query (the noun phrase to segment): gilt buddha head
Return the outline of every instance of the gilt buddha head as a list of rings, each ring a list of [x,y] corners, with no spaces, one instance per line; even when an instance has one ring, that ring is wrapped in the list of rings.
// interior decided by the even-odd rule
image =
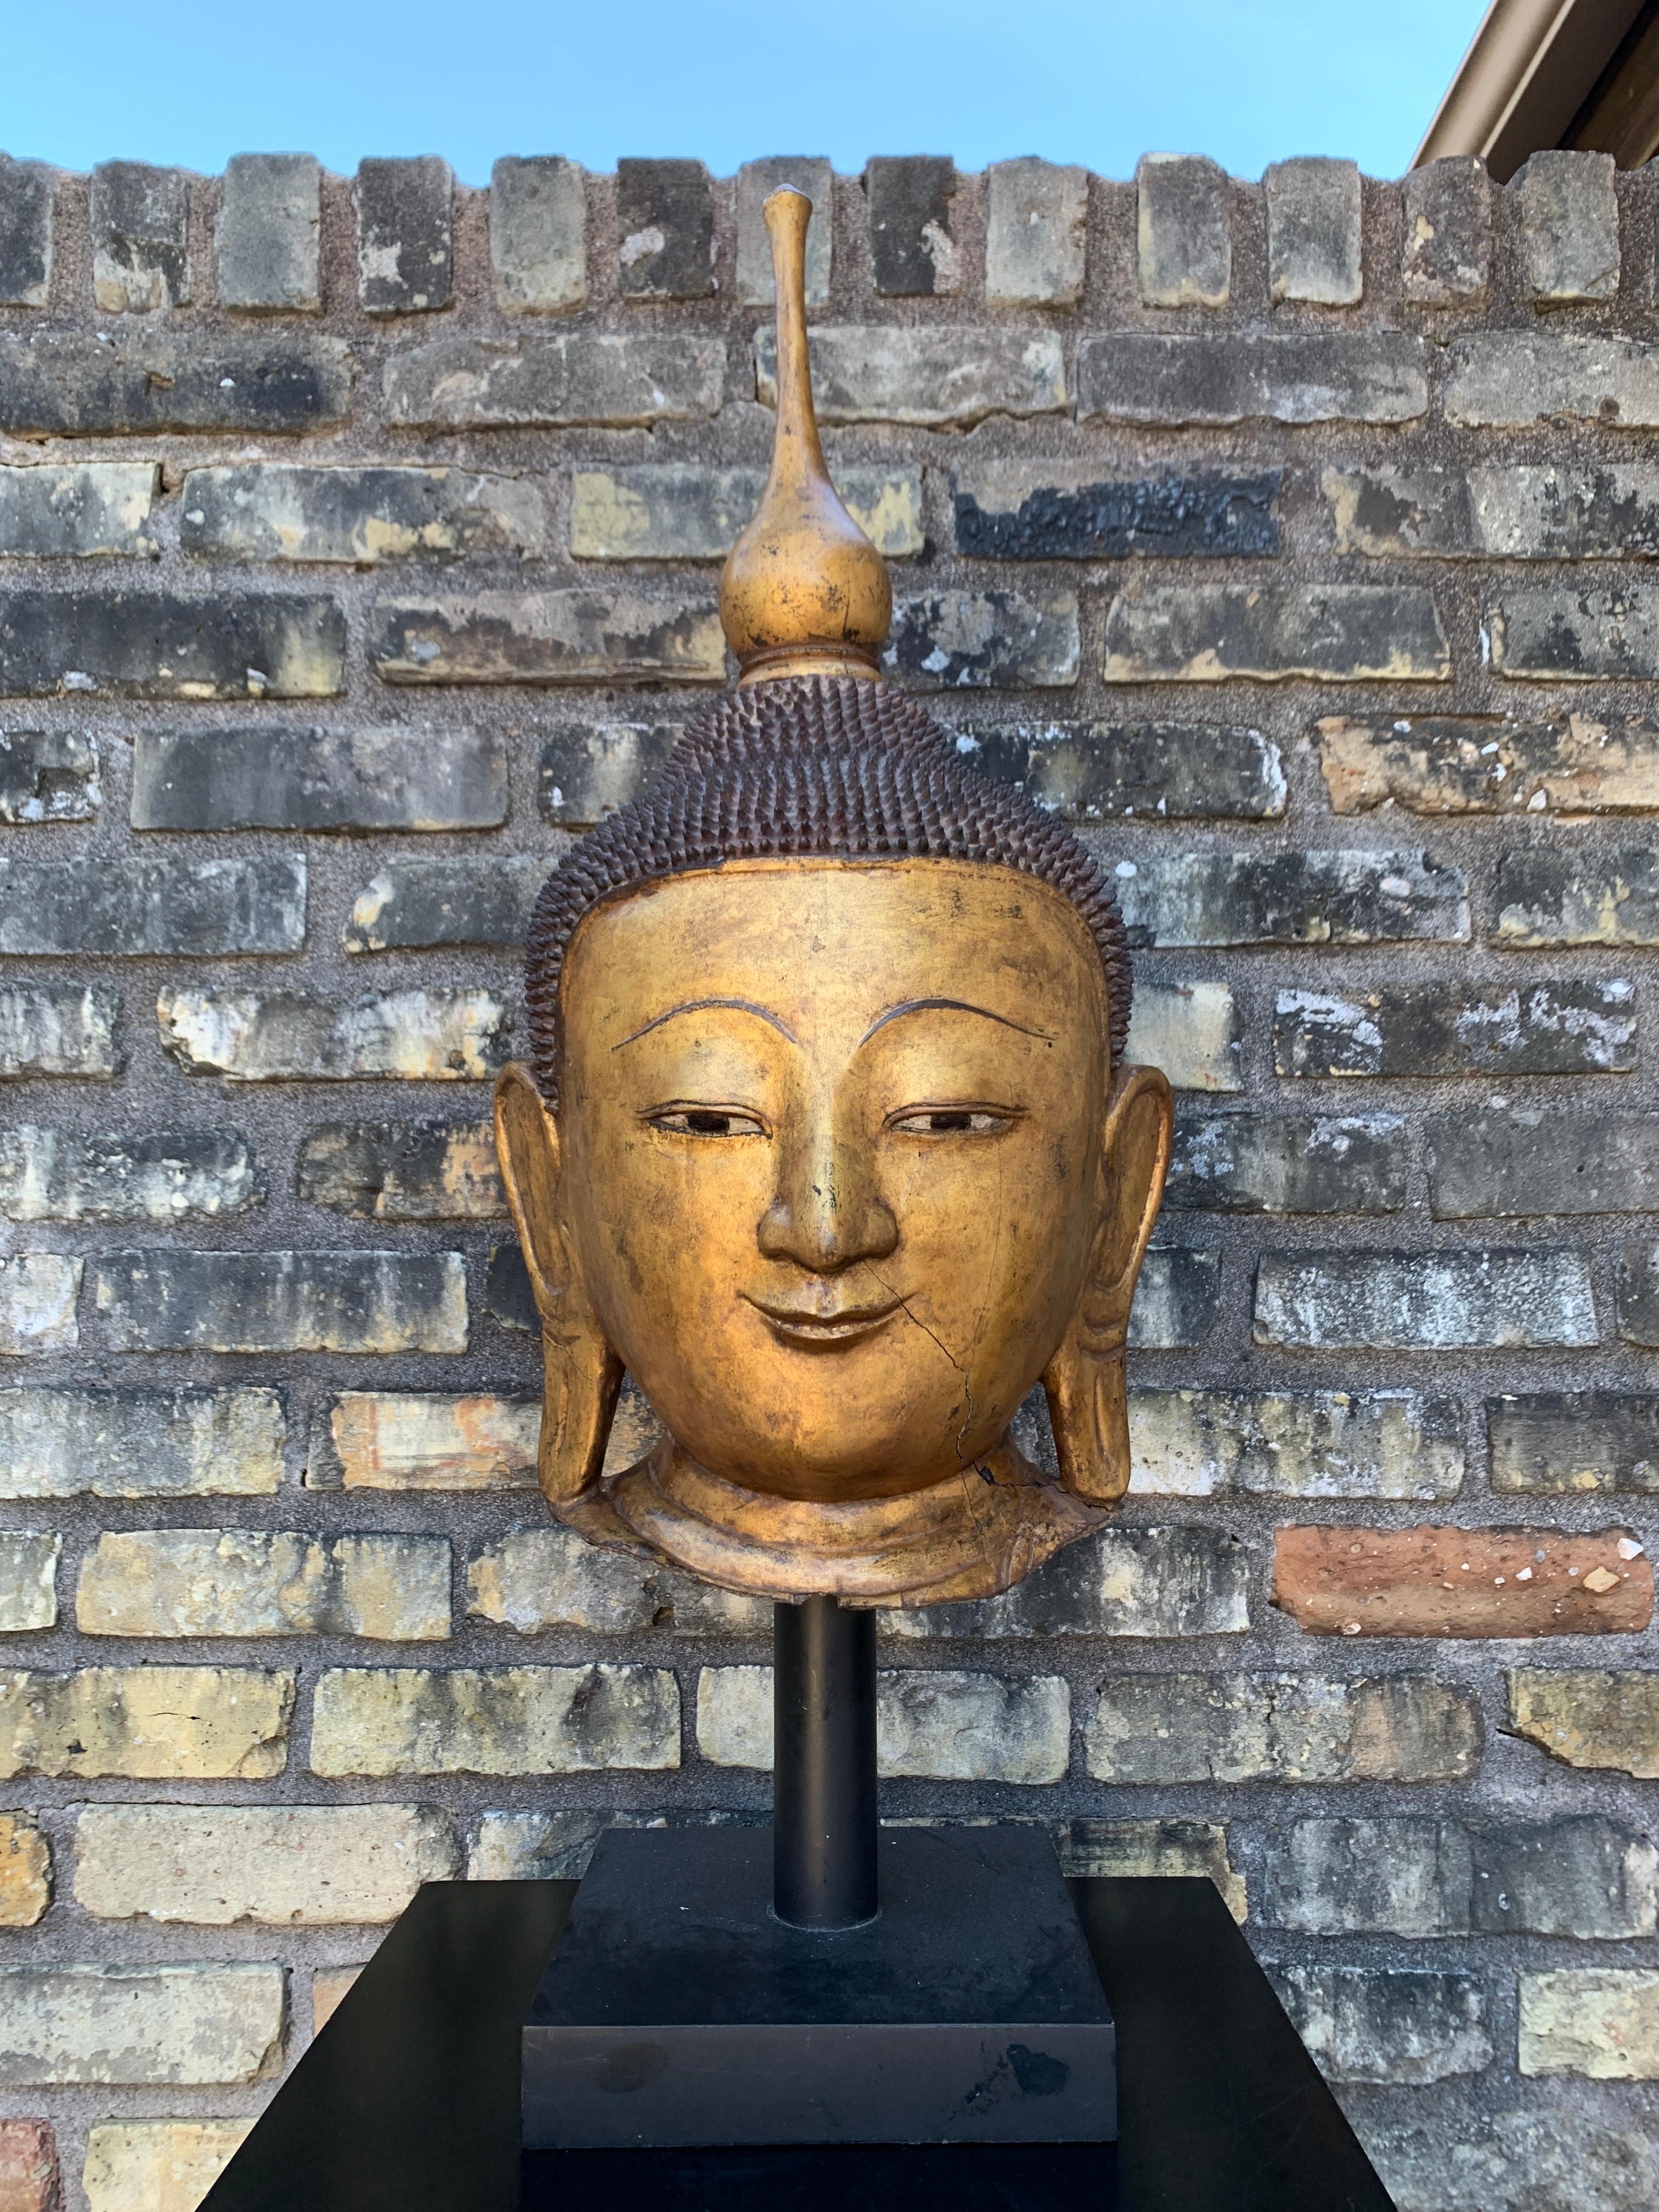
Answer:
[[[1164,1077],[1124,1063],[1131,987],[1123,929],[1105,872],[1074,836],[1015,789],[978,776],[946,732],[878,673],[891,608],[884,564],[830,488],[813,417],[804,315],[805,197],[786,189],[766,204],[778,289],[778,426],[769,484],[722,576],[721,613],[742,679],[691,722],[658,783],[576,845],[543,888],[527,945],[532,1061],[504,1072],[495,1101],[501,1161],[541,1320],[546,1376],[539,1476],[552,1510],[589,1538],[645,1552],[724,1587],[787,1600],[830,1593],[852,1604],[916,1604],[995,1594],[1098,1523],[1129,1480],[1123,1359],[1133,1291],[1163,1188],[1171,1109]],[[605,1447],[624,1371],[666,1431],[645,1461],[608,1477]],[[1054,1428],[1057,1480],[1021,1455],[1009,1425],[1040,1379]]]

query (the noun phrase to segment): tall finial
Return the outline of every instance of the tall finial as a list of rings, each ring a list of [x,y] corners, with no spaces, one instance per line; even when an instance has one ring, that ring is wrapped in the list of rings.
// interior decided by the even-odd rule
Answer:
[[[805,308],[805,243],[812,203],[805,195],[787,185],[768,197],[763,211],[771,246],[776,296],[776,422],[770,473],[757,511],[726,559],[719,593],[722,624],[747,684],[801,674],[875,678],[891,617],[890,588],[883,557],[844,507],[830,481],[813,409]]]

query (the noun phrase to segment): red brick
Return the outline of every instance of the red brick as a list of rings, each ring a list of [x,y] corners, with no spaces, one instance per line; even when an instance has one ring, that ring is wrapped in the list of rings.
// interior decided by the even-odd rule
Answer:
[[[59,2212],[62,2200],[53,2128],[46,2120],[15,2119],[0,2121],[0,2212]]]
[[[1654,1610],[1651,1564],[1621,1529],[1578,1536],[1548,1530],[1480,1529],[1425,1526],[1395,1531],[1350,1527],[1300,1526],[1276,1531],[1273,1601],[1310,1633],[1480,1638],[1633,1632],[1648,1627]]]

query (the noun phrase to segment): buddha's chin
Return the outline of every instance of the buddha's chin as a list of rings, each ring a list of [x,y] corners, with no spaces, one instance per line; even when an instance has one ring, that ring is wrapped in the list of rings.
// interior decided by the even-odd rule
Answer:
[[[999,1425],[963,1458],[953,1429],[933,1431],[924,1446],[898,1422],[887,1431],[872,1426],[862,1437],[848,1438],[844,1424],[826,1423],[817,1437],[803,1427],[783,1453],[774,1437],[740,1439],[728,1432],[717,1436],[675,1436],[680,1451],[720,1479],[760,1495],[811,1504],[848,1504],[915,1492],[970,1470],[1006,1432],[1006,1422]]]

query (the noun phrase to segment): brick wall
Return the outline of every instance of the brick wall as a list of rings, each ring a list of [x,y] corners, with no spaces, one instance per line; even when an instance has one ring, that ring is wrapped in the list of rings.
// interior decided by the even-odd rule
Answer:
[[[1135,1318],[1137,1482],[1116,1528],[996,1603],[908,1619],[888,1640],[881,1737],[890,1815],[1042,1820],[1074,1869],[1212,1873],[1408,2212],[1624,2212],[1652,2201],[1659,1983],[1649,1786],[1659,1775],[1648,1498],[1659,1486],[1659,1142],[1653,949],[1659,942],[1659,483],[1654,180],[1593,155],[1547,155],[1500,194],[1464,161],[1379,185],[1339,161],[1288,161],[1248,185],[1199,161],[1149,160],[1128,185],[1027,161],[968,176],[938,161],[763,164],[725,182],[686,162],[501,161],[489,193],[459,190],[438,161],[366,162],[354,182],[298,157],[240,157],[220,179],[112,164],[87,179],[0,163],[0,2202],[178,2212],[201,2188],[422,1877],[569,1871],[605,1818],[758,1816],[769,1753],[763,1612],[579,1545],[548,1524],[532,1486],[536,1359],[486,1129],[489,1078],[520,1038],[516,949],[537,883],[570,839],[641,782],[725,669],[714,600],[719,560],[756,495],[770,438],[761,197],[785,174],[819,194],[811,249],[817,381],[837,477],[895,565],[894,665],[994,775],[1021,779],[1110,855],[1141,953],[1135,1044],[1182,1088],[1177,1167]]]

